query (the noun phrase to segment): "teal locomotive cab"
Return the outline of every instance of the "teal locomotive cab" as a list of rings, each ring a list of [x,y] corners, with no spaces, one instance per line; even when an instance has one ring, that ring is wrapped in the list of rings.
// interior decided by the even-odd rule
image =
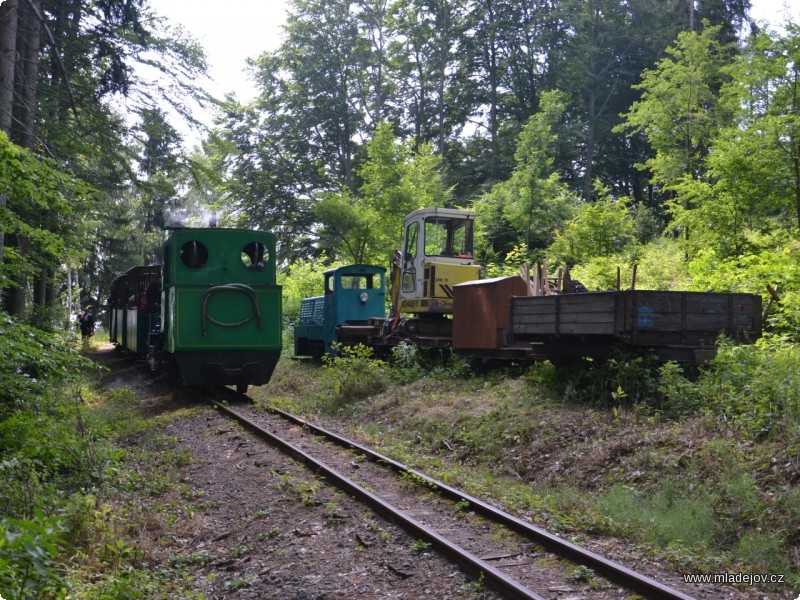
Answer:
[[[235,385],[242,392],[250,385],[262,385],[269,381],[281,353],[282,337],[282,306],[281,289],[276,280],[275,236],[270,233],[238,229],[192,228],[174,230],[163,247],[164,270],[163,293],[163,332],[156,346],[173,357],[185,385]]]
[[[353,325],[366,324],[370,318],[386,318],[386,303],[385,268],[372,265],[351,265],[325,271],[324,276],[324,295],[302,300],[299,324],[295,328],[295,355],[320,357],[324,354],[333,355],[332,345],[336,340],[336,327],[344,324]]]

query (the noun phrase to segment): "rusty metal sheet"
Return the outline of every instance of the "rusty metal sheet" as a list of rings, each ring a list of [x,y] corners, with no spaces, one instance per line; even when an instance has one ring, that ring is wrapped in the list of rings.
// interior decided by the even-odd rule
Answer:
[[[519,276],[474,281],[454,286],[453,349],[499,349],[506,345],[506,334],[509,324],[510,301],[512,296],[526,295],[526,285]]]

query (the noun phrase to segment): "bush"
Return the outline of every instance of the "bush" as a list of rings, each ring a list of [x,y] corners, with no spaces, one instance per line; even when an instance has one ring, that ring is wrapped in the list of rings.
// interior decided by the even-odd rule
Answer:
[[[79,355],[61,336],[44,332],[35,328],[17,323],[4,313],[0,313],[0,418],[4,418],[32,403],[41,396],[46,387],[54,385],[61,381],[74,378],[93,365],[91,361]]]
[[[717,355],[697,381],[698,392],[714,415],[725,423],[750,435],[759,438],[790,436],[800,430],[800,346],[775,338],[766,338],[753,345],[738,346],[724,342],[720,344]]]
[[[38,514],[35,520],[19,519],[0,519],[0,588],[7,596],[18,600],[48,598],[64,598],[66,594],[66,586],[57,563],[64,543],[60,537],[62,530],[59,519]]]
[[[589,403],[614,409],[629,408],[635,405],[655,405],[658,401],[658,384],[654,359],[650,357],[634,356],[621,352],[617,352],[607,360],[601,361],[585,358],[581,367],[568,372],[563,383],[564,387],[563,395],[566,400]]]
[[[339,264],[326,267],[314,261],[304,263],[296,263],[291,265],[282,276],[279,282],[282,286],[284,320],[290,323],[295,323],[299,321],[301,302],[304,298],[321,295],[323,291],[323,272],[329,268],[333,268]]]
[[[421,359],[419,348],[411,342],[405,340],[392,349],[392,356],[391,363],[393,368],[392,373],[395,379],[403,383],[409,383],[418,379],[424,376],[425,372]]]
[[[586,204],[582,206],[578,215],[568,223],[562,232],[557,232],[555,240],[548,250],[557,264],[566,264],[571,267],[584,262],[591,258],[610,256],[621,252],[636,243],[636,225],[624,201],[618,201],[607,197],[592,204]]]
[[[329,387],[336,398],[347,401],[362,398],[382,392],[386,387],[387,374],[385,361],[374,359],[372,349],[361,344],[354,346],[344,346],[338,343],[333,344],[336,355],[323,357],[323,372]]]

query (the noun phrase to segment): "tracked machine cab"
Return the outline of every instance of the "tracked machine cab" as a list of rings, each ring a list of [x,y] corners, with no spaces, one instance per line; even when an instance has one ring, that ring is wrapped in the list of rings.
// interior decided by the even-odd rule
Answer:
[[[422,315],[429,314],[453,314],[453,287],[458,284],[479,279],[481,267],[475,263],[473,244],[474,214],[466,210],[437,208],[415,210],[405,218],[403,248],[395,254],[393,267],[392,296],[393,316],[404,314]]]

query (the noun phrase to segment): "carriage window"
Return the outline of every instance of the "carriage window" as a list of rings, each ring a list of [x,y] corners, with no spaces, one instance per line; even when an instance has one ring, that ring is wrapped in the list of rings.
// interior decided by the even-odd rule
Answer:
[[[269,259],[269,252],[266,246],[260,242],[250,242],[243,247],[241,253],[241,260],[245,267],[259,271],[264,269]]]
[[[191,269],[198,269],[203,267],[206,263],[208,259],[208,249],[203,243],[195,240],[191,240],[183,244],[180,251],[180,258],[184,265]]]

